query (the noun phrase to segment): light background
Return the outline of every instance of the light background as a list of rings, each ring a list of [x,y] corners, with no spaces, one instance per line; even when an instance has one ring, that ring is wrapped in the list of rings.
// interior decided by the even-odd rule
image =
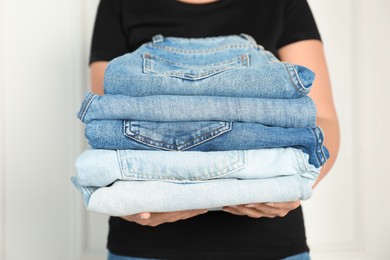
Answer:
[[[69,178],[74,175],[73,162],[85,147],[82,124],[74,116],[88,87],[87,62],[92,26],[98,0],[35,0],[0,0],[0,218],[0,260],[7,260],[63,260],[104,260],[107,229],[107,217],[85,212],[80,195],[70,183]],[[313,259],[353,259],[382,260],[390,259],[390,225],[389,194],[390,172],[387,167],[389,154],[389,103],[390,18],[390,0],[309,0],[325,45],[342,132],[342,144],[339,158],[334,168],[318,187],[313,198],[304,203],[304,208],[308,239]]]

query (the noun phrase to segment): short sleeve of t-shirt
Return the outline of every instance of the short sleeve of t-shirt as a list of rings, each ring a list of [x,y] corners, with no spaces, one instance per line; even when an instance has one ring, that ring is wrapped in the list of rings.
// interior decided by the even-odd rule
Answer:
[[[101,0],[97,11],[92,40],[90,56],[90,63],[97,61],[108,61],[133,50],[144,40],[151,39],[151,33],[160,34],[175,32],[178,36],[188,37],[192,35],[211,36],[217,36],[221,34],[235,34],[243,32],[251,35],[261,44],[276,55],[277,49],[294,42],[307,39],[321,39],[312,13],[306,0],[220,0],[219,9],[210,9],[214,5],[204,7],[205,13],[191,12],[183,16],[183,11],[189,10],[171,8],[176,0],[134,0],[130,1],[116,0]],[[197,5],[193,10],[200,11]],[[184,7],[181,5],[177,4],[177,7]],[[153,28],[149,27],[154,24]]]
[[[291,43],[303,40],[310,39],[316,39],[321,40],[320,34],[318,30],[317,26],[310,8],[306,0],[284,0],[283,17],[283,27],[281,35],[277,43],[277,47],[278,49],[282,47]]]
[[[122,23],[122,15],[121,0],[101,0],[97,11],[93,33],[91,46],[89,63],[96,61],[108,61],[114,58],[129,52],[129,49],[127,43],[127,38]]]

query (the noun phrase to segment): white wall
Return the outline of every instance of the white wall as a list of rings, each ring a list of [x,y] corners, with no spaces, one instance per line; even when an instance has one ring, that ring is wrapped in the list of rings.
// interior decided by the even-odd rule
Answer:
[[[387,184],[390,178],[386,163],[387,148],[390,143],[386,135],[390,117],[385,113],[390,92],[386,74],[388,68],[390,36],[389,17],[386,12],[390,10],[390,1],[372,0],[345,1],[310,1],[322,31],[329,62],[337,108],[339,113],[342,133],[341,153],[334,169],[319,187],[314,198],[306,203],[306,219],[309,240],[313,250],[313,256],[323,259],[390,259],[390,249],[387,245],[390,240],[390,226],[388,222],[390,212],[386,205]]]
[[[46,260],[104,259],[108,217],[84,212],[81,202],[81,197],[70,183],[69,178],[74,174],[73,163],[75,158],[84,148],[81,125],[75,115],[88,84],[86,68],[92,24],[98,0],[58,0],[54,1],[0,0],[0,203],[0,260]],[[390,234],[388,196],[389,171],[386,162],[390,143],[385,131],[389,128],[388,103],[390,91],[388,80],[390,53],[389,0],[335,0],[321,1],[309,0],[323,37],[333,84],[334,94],[342,129],[342,146],[339,158],[333,170],[316,190],[313,198],[304,203],[308,239],[312,250],[313,259],[390,259]]]

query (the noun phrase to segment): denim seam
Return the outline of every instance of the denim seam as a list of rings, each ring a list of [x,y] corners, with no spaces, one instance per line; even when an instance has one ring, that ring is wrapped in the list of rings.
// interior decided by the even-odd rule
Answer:
[[[90,186],[82,186],[86,191],[89,195],[92,195],[92,193],[90,189],[88,187]]]
[[[303,165],[305,172],[310,174],[313,175],[313,174],[317,175],[319,174],[319,170],[313,170],[311,166],[310,168],[310,164],[305,158],[303,151],[299,149],[295,149],[294,148],[295,152],[299,153],[299,156],[302,162],[303,162],[302,166]],[[303,176],[301,175],[300,175],[301,177]]]
[[[247,161],[248,155],[247,154],[247,150],[243,150],[243,168],[246,168],[247,166]]]
[[[180,49],[175,48],[166,46],[162,46],[151,43],[148,43],[144,45],[152,48],[161,49],[175,53],[191,54],[196,53],[202,53],[204,54],[216,52],[228,49],[236,49],[252,47],[250,48],[254,47],[253,46],[249,44],[231,44],[220,46],[222,47],[207,49],[198,49],[194,50]]]
[[[320,154],[317,152],[319,143],[319,141],[318,143],[319,139],[316,132],[312,129],[314,128],[309,128],[313,135],[314,135],[315,139],[315,153],[317,161],[321,166],[321,161]]]
[[[228,122],[227,127],[227,129],[223,131],[218,132],[211,137],[207,139],[201,141],[197,143],[190,146],[186,147],[183,149],[182,150],[184,151],[196,146],[200,145],[210,140],[218,137],[223,134],[231,131],[232,127],[232,122]]]
[[[299,88],[303,86],[301,86],[299,87],[300,80],[298,78],[298,83],[295,82],[295,77],[300,78],[297,75],[297,73],[293,65],[289,63],[285,62],[281,62],[285,67],[289,76],[291,82],[293,86],[298,92],[302,94],[306,94],[307,92],[307,88]],[[294,79],[293,76],[291,74],[291,66],[294,74]]]
[[[300,172],[305,171],[306,173],[309,169],[307,165],[306,166],[306,161],[304,156],[303,155],[301,150],[295,149],[293,147],[293,149],[295,156],[296,162],[299,168],[299,170]],[[302,174],[298,174],[300,175]]]
[[[79,113],[78,112],[77,116],[83,123],[87,112],[92,102],[97,95],[90,92],[88,92],[83,102],[82,103]]]
[[[246,40],[253,46],[257,46],[257,43],[255,39],[251,36],[247,34],[243,33],[239,34],[240,37],[245,39]]]
[[[129,131],[135,135],[151,141],[157,143],[167,146],[173,147],[177,148],[176,151],[185,150],[200,144],[206,142],[219,136],[222,134],[227,132],[231,130],[231,123],[226,123],[222,126],[205,133],[199,136],[195,137],[190,140],[189,140],[184,143],[177,145],[168,143],[161,141],[157,141],[145,136],[138,134],[130,129],[131,127],[126,125],[128,124],[125,122],[131,122],[128,120],[124,120],[124,135],[127,137],[144,144],[150,146],[170,151],[175,149],[165,148],[163,148],[157,145],[154,145],[138,139],[134,136],[130,136],[125,129],[129,129]],[[212,136],[202,141],[186,147],[186,144],[193,142],[196,140],[201,138],[206,135],[212,134],[213,133],[217,133]],[[178,146],[185,146],[185,148],[183,149],[179,149]]]
[[[261,50],[266,58],[267,58],[267,60],[273,63],[280,63],[280,61],[270,52],[266,50]]]
[[[207,78],[212,76],[223,72],[226,71],[234,69],[238,69],[242,67],[236,66],[231,66],[229,67],[224,67],[223,69],[219,69],[209,70],[209,71],[193,75],[186,73],[180,73],[176,72],[166,73],[160,74],[164,76],[169,76],[181,78],[189,80],[197,80]]]
[[[236,58],[221,62],[212,64],[208,64],[204,66],[193,66],[188,64],[178,63],[163,59],[157,56],[153,56],[146,52],[143,56],[143,71],[144,73],[161,75],[164,76],[178,77],[183,79],[192,80],[196,80],[206,78],[222,72],[234,69],[239,69],[244,67],[248,67],[248,63],[249,58],[248,54],[244,54]],[[202,68],[202,70],[209,69],[200,73],[194,74],[183,72],[173,69],[170,71],[162,72],[153,70],[152,61],[153,60],[164,62],[169,64],[187,69],[197,69]]]
[[[152,64],[150,59],[146,59],[145,57],[145,53],[141,55],[143,61],[143,65],[142,70],[143,68],[143,73],[148,73],[148,72],[147,68],[148,69],[151,71],[153,71]]]
[[[203,41],[205,40],[209,40],[213,41],[218,40],[222,38],[244,38],[246,41],[249,36],[250,37],[252,38],[250,35],[243,33],[239,34],[231,35],[215,36],[197,37],[190,38],[186,37],[172,36],[165,36],[161,34],[156,34],[151,38],[156,37],[158,42],[165,42],[163,41],[175,43],[181,42],[185,42],[189,40],[199,40]],[[248,36],[248,37],[244,37],[244,36]]]
[[[326,162],[326,156],[324,156],[324,154],[320,152],[318,152],[318,150],[320,147],[322,152],[322,150],[323,138],[320,138],[315,130],[312,129],[314,128],[309,128],[311,132],[312,132],[315,137],[315,144],[316,142],[315,148],[315,152],[317,159],[318,163],[321,165]],[[321,157],[324,161],[323,163],[321,159]],[[316,129],[320,127],[317,127],[313,129]],[[320,130],[321,132],[322,134],[322,130]]]
[[[92,193],[89,189],[88,186],[84,186],[80,185],[78,186],[85,191],[88,195],[88,197],[84,196],[84,193],[83,195],[83,199],[87,207],[88,207],[90,199],[91,199]]]
[[[121,175],[123,179],[126,179],[125,170],[128,170],[127,166],[124,165],[123,162],[124,161],[121,155],[121,154],[120,150],[116,150],[117,157],[118,163],[120,169]]]
[[[181,182],[192,181],[199,181],[203,180],[216,179],[220,177],[225,176],[242,169],[246,167],[245,150],[237,150],[236,153],[238,154],[236,160],[231,163],[223,168],[216,171],[207,175],[197,177],[189,178],[185,180],[179,180],[174,178],[170,178],[166,176],[156,175],[155,173],[149,174],[142,173],[138,173],[127,168],[126,167],[126,172],[134,175],[132,176],[124,175],[124,179],[132,179],[145,180],[145,178],[153,180],[170,181],[177,181]],[[121,150],[118,150],[119,155]],[[124,167],[122,163],[122,167]]]
[[[299,90],[300,88],[302,92],[306,92],[308,90],[303,84],[298,74],[298,72],[295,67],[296,66],[292,65],[291,66],[294,72],[294,74],[298,82],[298,85],[300,86]]]
[[[192,69],[202,67],[200,68],[207,67],[212,67],[222,65],[229,65],[233,63],[239,63],[239,62],[243,63],[243,60],[247,59],[249,56],[247,53],[239,55],[239,56],[226,60],[220,62],[202,65],[194,65],[177,62],[171,61],[149,53],[145,53],[141,56],[147,59],[153,59],[164,62],[174,65],[180,66],[186,68]]]
[[[324,133],[321,127],[318,126],[317,128],[320,132],[322,136],[321,147],[320,146],[321,150],[321,154],[324,160],[324,164],[327,160],[325,153],[323,149],[323,144],[325,137]]]

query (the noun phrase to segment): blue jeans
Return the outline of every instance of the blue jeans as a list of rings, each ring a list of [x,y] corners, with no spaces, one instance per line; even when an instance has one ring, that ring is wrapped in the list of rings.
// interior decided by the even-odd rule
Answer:
[[[316,119],[316,111],[315,104],[309,96],[293,99],[242,98],[211,96],[184,96],[164,95],[140,97],[134,97],[122,95],[114,95],[108,94],[101,96],[91,93],[87,93],[82,103],[81,109],[77,115],[79,119],[85,123],[89,123],[93,120],[113,120],[117,119],[122,120],[158,121],[162,122],[183,121],[220,121],[239,122],[258,123],[271,126],[290,127],[315,127]]]
[[[267,148],[292,147],[299,149],[309,155],[309,163],[317,167],[321,167],[329,156],[327,149],[323,146],[324,136],[322,131],[319,127],[313,128],[292,128],[270,127],[261,124],[230,122],[218,122],[214,121],[202,122],[159,122],[116,120],[94,120],[86,125],[85,134],[89,143],[93,148],[104,149],[160,150],[173,151],[209,151],[242,150]]]
[[[218,152],[198,152],[194,151],[178,152],[131,150],[108,150],[94,149],[85,151],[76,161],[77,176],[72,178],[73,182],[83,195],[86,206],[89,210],[113,216],[129,215],[141,212],[165,212],[195,209],[212,209],[230,205],[265,202],[282,202],[309,199],[312,193],[312,187],[319,174],[319,169],[308,163],[308,156],[298,149],[288,147],[267,149],[226,151]]]
[[[146,43],[133,52],[114,59],[109,63],[105,73],[104,82],[104,90],[106,94],[119,94],[131,96],[170,95],[187,95],[226,96],[260,98],[296,98],[304,96],[310,91],[315,74],[307,68],[279,61],[269,52],[255,42],[253,38],[244,34],[238,35],[190,39],[172,37],[154,36],[152,42]]]
[[[107,260],[157,260],[159,259],[143,258],[133,257],[123,256],[117,255],[110,252],[109,252]],[[302,253],[295,255],[282,259],[283,260],[310,260],[310,256],[308,252],[303,252],[305,253]]]

